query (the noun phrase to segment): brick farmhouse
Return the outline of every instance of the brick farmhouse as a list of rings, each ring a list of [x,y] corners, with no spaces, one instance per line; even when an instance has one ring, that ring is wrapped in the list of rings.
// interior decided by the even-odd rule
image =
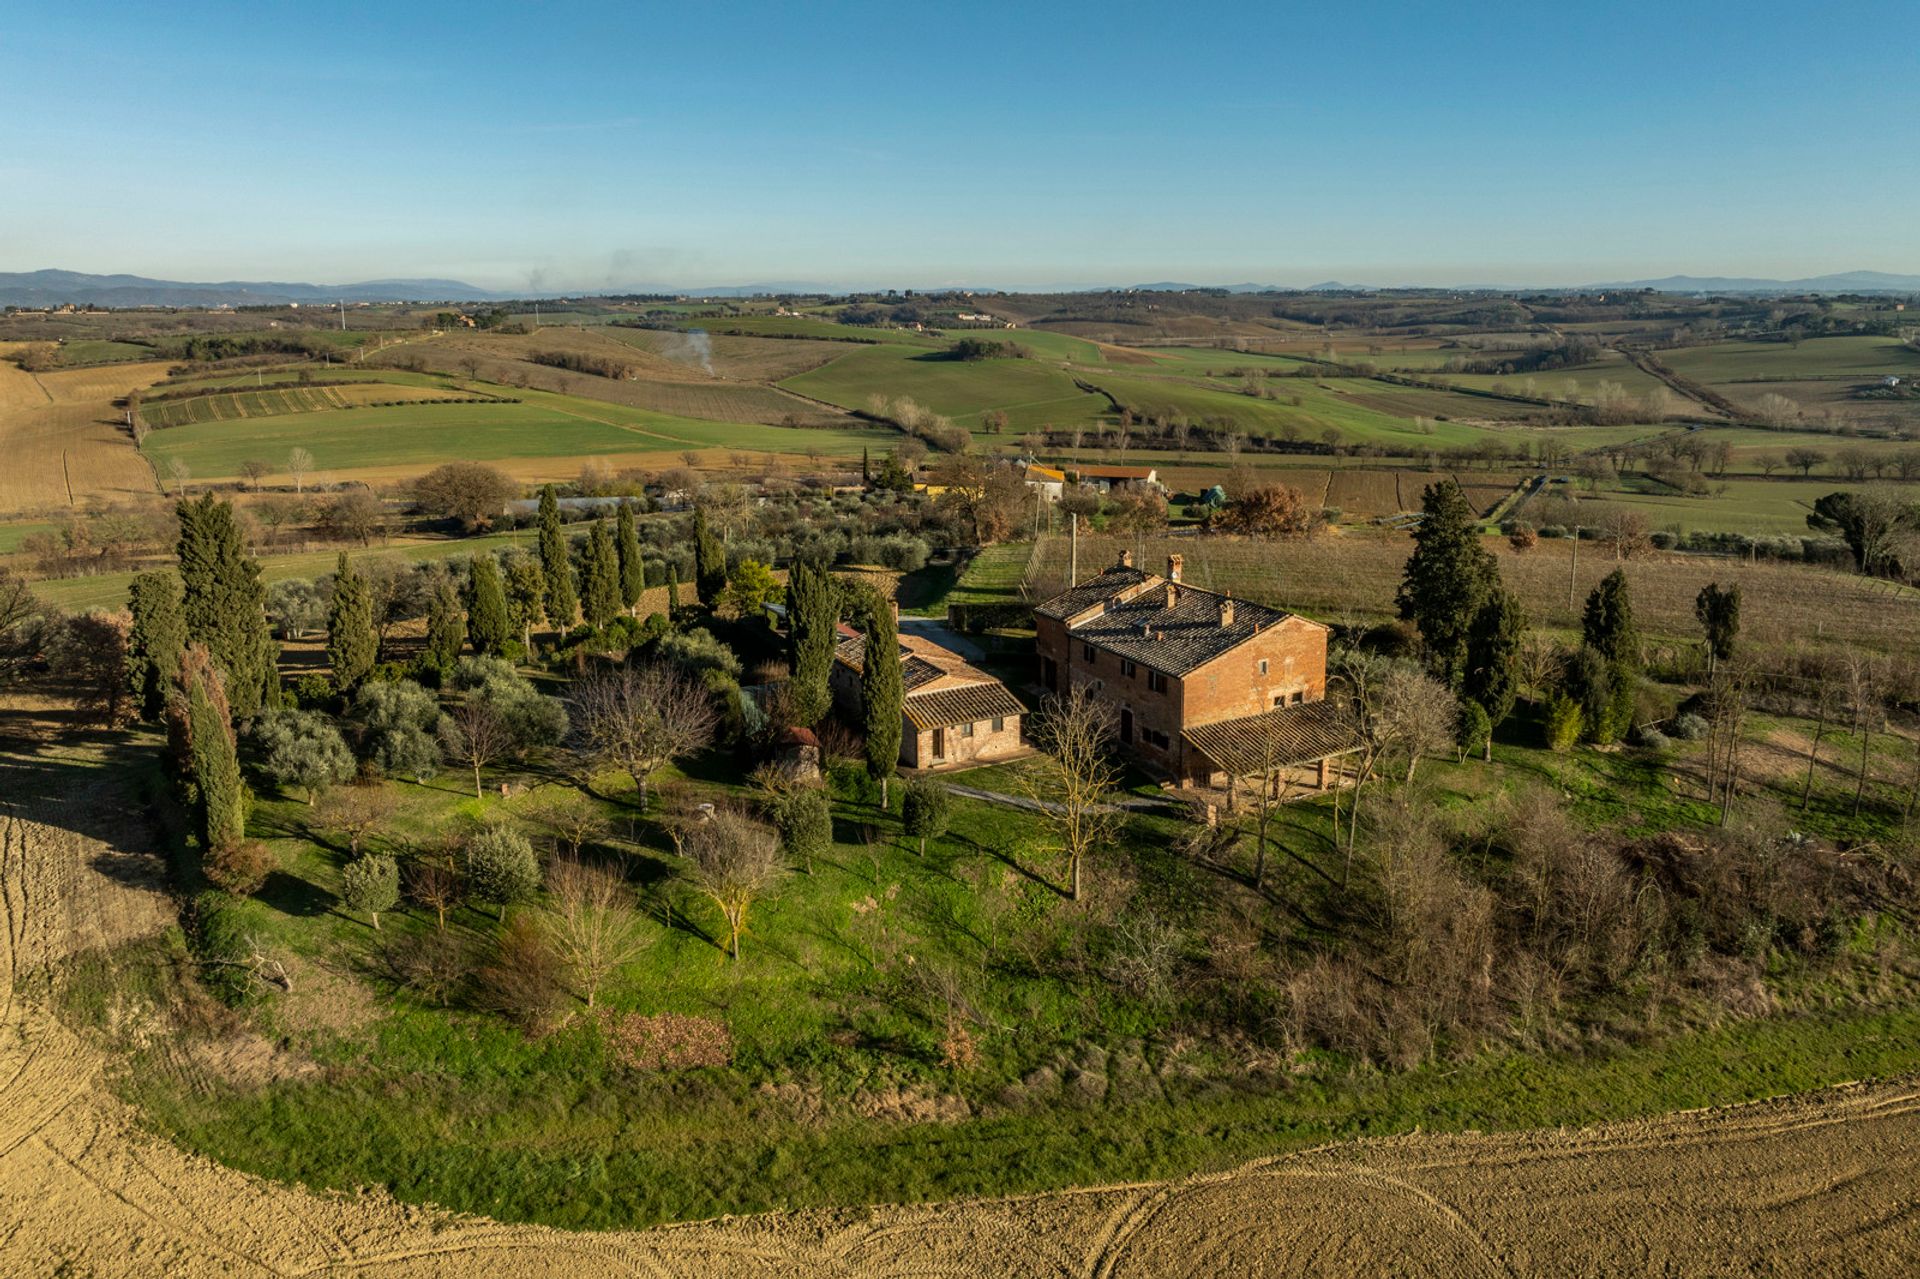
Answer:
[[[1184,785],[1217,783],[1234,777],[1271,773],[1276,765],[1318,764],[1321,785],[1326,784],[1326,761],[1348,750],[1347,736],[1326,696],[1328,627],[1306,618],[1190,585],[1182,581],[1182,556],[1170,555],[1163,576],[1135,567],[1128,552],[1116,563],[1035,608],[1036,644],[1041,685],[1050,693],[1086,692],[1114,708],[1120,747],[1145,766]]]

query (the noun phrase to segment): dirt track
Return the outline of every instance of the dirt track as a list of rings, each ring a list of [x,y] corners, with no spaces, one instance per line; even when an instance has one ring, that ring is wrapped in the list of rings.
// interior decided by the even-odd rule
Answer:
[[[1920,1081],[1835,1090],[1811,1097],[1571,1132],[1396,1139],[1331,1146],[1192,1181],[953,1205],[780,1215],[618,1234],[574,1234],[413,1209],[379,1194],[321,1196],[255,1179],[179,1151],[138,1128],[134,1115],[104,1089],[99,1054],[49,1016],[16,982],[59,957],[161,928],[168,915],[148,858],[83,835],[90,821],[128,825],[105,792],[35,796],[16,763],[0,755],[0,796],[42,820],[0,811],[0,1274],[493,1276],[1056,1275],[1109,1279],[1177,1275],[1911,1274],[1920,1258]]]

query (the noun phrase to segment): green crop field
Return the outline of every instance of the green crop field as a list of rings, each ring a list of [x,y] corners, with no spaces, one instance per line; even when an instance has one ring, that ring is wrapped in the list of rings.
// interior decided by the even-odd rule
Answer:
[[[979,429],[984,414],[997,409],[1009,413],[1010,428],[1016,432],[1051,424],[1062,427],[1095,421],[1110,408],[1103,397],[1079,389],[1072,374],[1047,361],[1032,359],[993,359],[970,362],[922,357],[925,353],[897,345],[857,348],[817,369],[784,380],[781,385],[799,393],[850,409],[864,408],[871,395],[907,396],[971,429]]]
[[[150,433],[142,448],[163,467],[177,456],[197,480],[235,477],[249,459],[280,460],[296,445],[311,452],[318,470],[336,474],[374,468],[415,467],[422,471],[450,459],[497,461],[519,458],[597,457],[620,454],[717,448],[796,454],[812,450],[835,456],[857,455],[862,447],[885,447],[897,438],[893,432],[856,429],[806,429],[679,418],[625,406],[527,390],[523,402],[388,407],[199,423]]]
[[[6,555],[19,551],[26,539],[36,533],[50,530],[55,526],[45,522],[14,522],[0,524],[0,555]]]
[[[152,348],[142,344],[101,339],[77,339],[63,342],[59,349],[59,362],[66,366],[152,359],[157,354]]]
[[[1629,506],[1643,514],[1653,528],[1687,532],[1733,532],[1756,535],[1809,533],[1806,520],[1815,500],[1844,486],[1832,479],[1733,479],[1714,482],[1712,495],[1696,497],[1656,491],[1603,491],[1595,496],[1606,502]]]
[[[1457,423],[1430,423],[1423,432],[1409,416],[1401,417],[1366,404],[1364,398],[1385,387],[1363,379],[1328,379],[1323,384],[1310,379],[1277,379],[1271,388],[1280,399],[1268,400],[1182,380],[1111,371],[1090,379],[1139,413],[1182,412],[1195,421],[1228,416],[1255,433],[1276,435],[1292,428],[1302,438],[1315,439],[1331,428],[1346,440],[1411,448],[1468,445],[1490,438],[1484,429]],[[1297,406],[1287,402],[1294,396],[1301,401]]]
[[[1885,374],[1920,375],[1920,353],[1887,336],[1847,336],[1807,339],[1796,344],[1784,342],[1731,342],[1661,351],[1660,359],[1682,377],[1712,385],[1771,380],[1792,381],[1835,379],[1862,381]]]

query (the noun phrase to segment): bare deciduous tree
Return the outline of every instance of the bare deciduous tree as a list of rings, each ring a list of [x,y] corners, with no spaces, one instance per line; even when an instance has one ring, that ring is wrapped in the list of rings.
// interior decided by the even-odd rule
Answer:
[[[623,667],[598,673],[581,682],[575,689],[573,703],[579,750],[586,758],[603,767],[621,769],[634,781],[640,809],[647,807],[647,778],[668,762],[694,753],[711,743],[717,721],[713,702],[706,690],[678,668],[662,664],[639,667]]]
[[[328,793],[316,810],[316,824],[322,829],[336,832],[346,839],[350,856],[356,858],[362,853],[368,836],[385,824],[395,810],[396,802],[392,793],[384,786],[355,784],[336,788]]]
[[[311,453],[303,447],[294,447],[288,455],[287,469],[296,486],[296,493],[302,493],[306,477],[313,471],[314,459]]]
[[[511,753],[517,741],[511,725],[487,699],[469,694],[441,721],[440,736],[448,755],[471,769],[477,798],[484,797],[480,775],[485,766]]]
[[[1067,855],[1070,899],[1081,901],[1084,864],[1088,855],[1109,836],[1117,824],[1117,814],[1109,802],[1121,772],[1112,750],[1116,719],[1114,709],[1081,690],[1045,698],[1032,738],[1041,755],[1040,765],[1021,775],[1027,795],[1041,804],[1040,821],[1050,832],[1057,850]]]
[[[728,954],[737,961],[740,954],[740,942],[752,904],[773,889],[785,872],[784,860],[775,831],[734,808],[721,808],[685,827],[680,844],[690,863],[686,879],[719,909],[729,931]]]
[[[609,977],[644,951],[651,940],[641,932],[631,891],[613,868],[571,856],[556,858],[546,872],[550,899],[540,914],[551,942],[572,976],[587,1007],[595,1007],[599,991]]]

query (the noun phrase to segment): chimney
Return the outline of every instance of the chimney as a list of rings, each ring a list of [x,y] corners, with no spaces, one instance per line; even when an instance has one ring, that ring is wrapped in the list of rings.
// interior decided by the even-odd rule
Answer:
[[[1234,624],[1235,608],[1232,597],[1223,597],[1219,603],[1219,624],[1223,627],[1230,627]]]
[[[1122,550],[1119,554],[1117,563],[1117,567],[1124,568],[1131,568],[1133,565],[1133,555],[1131,550]]]
[[[1183,554],[1173,553],[1167,556],[1167,570],[1166,575],[1169,580],[1175,582],[1180,582],[1182,578],[1184,559]]]
[[[1177,602],[1177,587],[1173,581],[1167,581],[1165,585],[1165,606],[1169,609],[1174,608]]]

